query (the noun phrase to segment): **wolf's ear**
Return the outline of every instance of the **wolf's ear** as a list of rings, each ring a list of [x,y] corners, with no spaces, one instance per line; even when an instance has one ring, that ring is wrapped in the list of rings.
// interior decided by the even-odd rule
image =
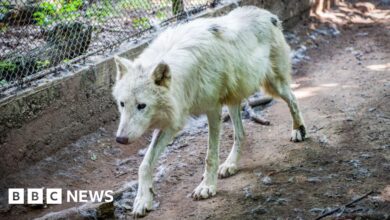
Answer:
[[[117,73],[116,78],[117,81],[121,79],[124,75],[128,73],[129,69],[132,65],[132,62],[130,60],[117,56],[115,56],[114,59],[115,60]]]
[[[164,62],[162,62],[158,64],[153,71],[152,75],[152,79],[156,85],[161,86],[168,88],[170,83],[171,78],[170,69],[168,65]]]

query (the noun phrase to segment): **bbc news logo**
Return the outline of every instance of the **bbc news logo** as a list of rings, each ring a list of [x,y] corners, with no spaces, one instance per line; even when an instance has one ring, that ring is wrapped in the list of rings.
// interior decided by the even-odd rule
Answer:
[[[26,199],[28,204],[46,204],[62,204],[63,200],[63,190],[60,188],[46,188],[46,192],[44,196],[44,188],[28,188],[26,192],[24,188],[9,188],[8,191],[8,204],[25,204]],[[113,202],[113,190],[105,190],[96,191],[88,190],[64,190],[65,196],[65,201],[69,203],[70,202],[107,202]]]

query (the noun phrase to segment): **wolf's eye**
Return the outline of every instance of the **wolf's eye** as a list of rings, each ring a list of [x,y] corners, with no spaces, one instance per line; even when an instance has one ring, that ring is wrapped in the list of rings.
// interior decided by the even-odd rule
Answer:
[[[143,104],[138,104],[137,107],[138,110],[142,110],[143,109],[146,107],[146,104],[141,103]]]
[[[121,107],[124,107],[124,102],[120,102]]]

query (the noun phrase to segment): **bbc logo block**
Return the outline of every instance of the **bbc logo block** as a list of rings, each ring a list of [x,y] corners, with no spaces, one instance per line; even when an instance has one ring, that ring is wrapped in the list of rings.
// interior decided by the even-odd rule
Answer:
[[[24,189],[22,188],[10,188],[8,191],[8,203],[11,204],[24,204]]]
[[[31,188],[27,189],[27,204],[43,204],[43,189],[39,188]]]
[[[49,204],[62,204],[62,189],[60,188],[48,188],[46,191],[46,203]]]
[[[43,188],[29,188],[28,187],[26,196],[27,200],[27,204],[43,204],[44,202],[44,192]],[[25,204],[25,190],[22,188],[11,188],[9,189],[8,190],[8,203],[11,204]],[[50,188],[46,189],[46,204],[62,204],[62,189],[58,188]]]

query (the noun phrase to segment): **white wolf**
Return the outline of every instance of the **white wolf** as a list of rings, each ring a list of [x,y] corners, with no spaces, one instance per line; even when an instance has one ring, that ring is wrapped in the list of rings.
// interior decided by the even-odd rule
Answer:
[[[117,67],[116,82],[113,89],[113,95],[117,102],[120,114],[120,121],[117,133],[117,142],[124,144],[139,137],[148,129],[155,129],[152,140],[139,169],[139,186],[133,209],[135,215],[142,216],[152,208],[153,193],[152,184],[152,172],[159,156],[191,115],[207,114],[209,124],[209,137],[205,169],[202,182],[192,193],[194,199],[204,199],[216,194],[217,176],[226,177],[236,173],[241,146],[244,141],[244,132],[241,120],[240,105],[242,101],[261,87],[271,95],[282,98],[288,104],[293,120],[291,141],[304,141],[305,133],[304,123],[299,111],[296,99],[289,86],[291,65],[289,57],[290,49],[284,38],[280,20],[272,13],[252,6],[239,8],[222,17],[198,19],[188,23],[172,27],[161,33],[139,57],[133,61],[115,56]],[[234,144],[226,161],[219,166],[219,138],[221,122],[221,107],[227,104],[234,127]]]

